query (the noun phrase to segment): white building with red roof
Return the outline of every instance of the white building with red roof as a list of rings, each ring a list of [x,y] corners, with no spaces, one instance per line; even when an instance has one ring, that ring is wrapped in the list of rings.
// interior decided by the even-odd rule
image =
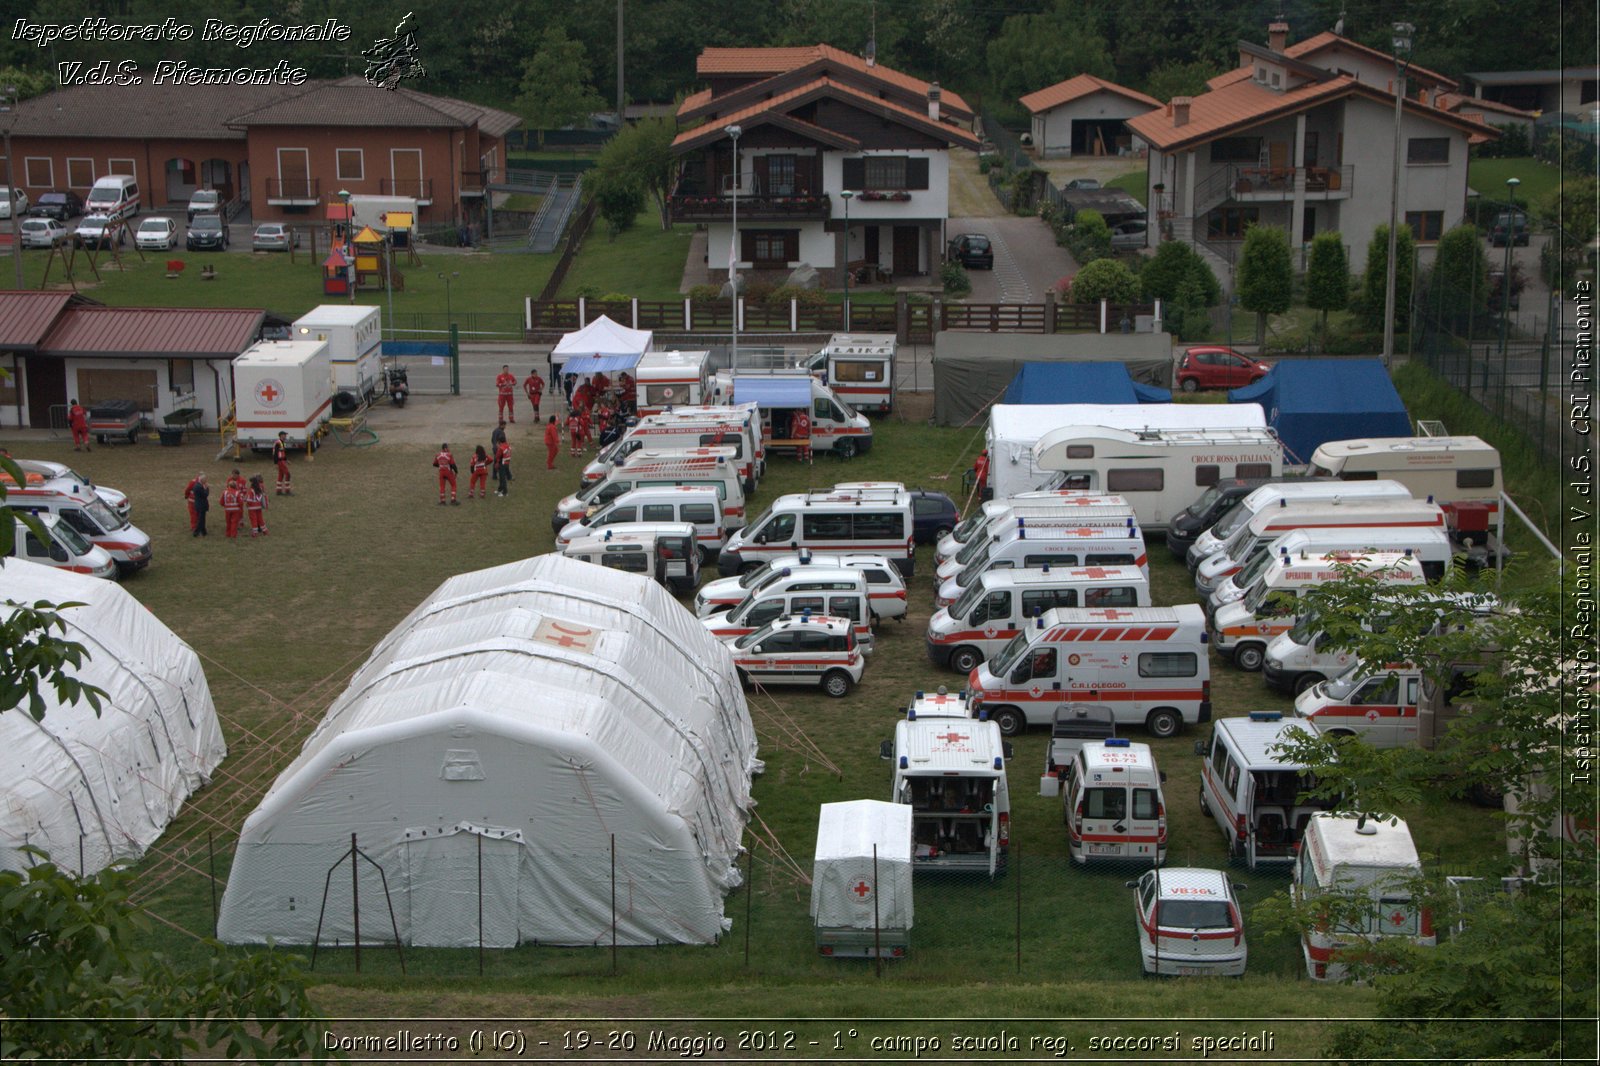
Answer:
[[[1019,102],[1032,114],[1031,133],[1034,148],[1043,159],[1087,154],[1114,155],[1121,149],[1137,150],[1143,144],[1128,135],[1124,121],[1161,106],[1161,102],[1147,95],[1088,74],[1082,74],[1021,97]]]

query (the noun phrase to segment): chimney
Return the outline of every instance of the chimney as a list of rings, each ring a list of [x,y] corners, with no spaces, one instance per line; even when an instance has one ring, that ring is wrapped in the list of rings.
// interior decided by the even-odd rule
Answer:
[[[1173,119],[1173,126],[1177,128],[1188,124],[1192,98],[1188,96],[1180,96],[1172,99],[1170,103]]]
[[[1273,52],[1282,53],[1286,47],[1289,28],[1288,24],[1280,19],[1270,24],[1268,28],[1269,36],[1269,47]]]
[[[942,91],[938,82],[931,82],[927,91],[927,103],[928,118],[936,123],[940,120]]]

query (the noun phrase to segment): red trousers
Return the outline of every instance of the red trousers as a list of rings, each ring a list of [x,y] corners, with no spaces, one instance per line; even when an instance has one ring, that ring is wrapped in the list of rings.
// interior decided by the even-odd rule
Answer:
[[[514,423],[514,394],[500,394],[498,398],[498,418]]]
[[[262,509],[256,508],[249,508],[247,510],[251,531],[253,536],[267,533],[264,521],[264,514]]]
[[[552,470],[556,469],[556,461],[559,449],[559,444],[547,445],[547,469]]]
[[[190,524],[192,533],[198,528],[199,518],[193,499],[186,500]]]
[[[75,448],[81,445],[87,446],[90,441],[90,434],[87,425],[82,426],[74,425],[71,430],[73,441]]]
[[[530,403],[534,410],[535,421],[537,421],[539,417],[542,404],[542,393],[536,393],[528,397]]]
[[[242,508],[225,508],[224,512],[226,521],[225,534],[228,538],[237,538],[242,516]]]
[[[292,476],[287,461],[281,461],[277,463],[277,477],[276,490],[279,492],[290,492]]]
[[[471,473],[469,480],[469,499],[473,496],[475,491],[481,490],[484,496],[487,496],[488,470],[479,470]]]
[[[456,498],[457,480],[455,472],[442,466],[439,470],[439,497],[442,503],[446,498],[446,488],[448,484],[450,499]]]

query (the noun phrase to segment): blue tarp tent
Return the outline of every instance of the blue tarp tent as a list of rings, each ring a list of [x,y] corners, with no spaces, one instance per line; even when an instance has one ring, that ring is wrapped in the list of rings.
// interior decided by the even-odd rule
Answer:
[[[1372,437],[1406,437],[1411,435],[1409,416],[1385,368],[1379,359],[1297,359],[1281,361],[1264,377],[1253,384],[1228,392],[1229,403],[1258,403],[1266,413],[1268,425],[1276,430],[1286,449],[1286,461],[1308,462],[1315,449],[1325,441]]]
[[[1125,364],[1118,362],[1092,362],[1025,362],[1008,387],[1002,402],[1006,404],[1112,404],[1167,403],[1173,399],[1169,390],[1133,381]]]
[[[761,408],[793,409],[811,406],[811,381],[810,377],[784,378],[735,377],[732,403],[739,404],[754,402]]]

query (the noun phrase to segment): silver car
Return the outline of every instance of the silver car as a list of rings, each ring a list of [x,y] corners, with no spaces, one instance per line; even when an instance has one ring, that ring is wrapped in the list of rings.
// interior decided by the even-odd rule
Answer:
[[[22,246],[26,248],[52,248],[67,243],[71,238],[70,232],[60,222],[50,218],[30,218],[22,222],[20,228],[20,238]]]
[[[142,220],[135,234],[135,245],[142,249],[169,250],[175,247],[178,239],[178,226],[172,219],[160,216],[150,216]]]
[[[298,248],[300,244],[299,233],[286,223],[264,222],[255,227],[252,237],[252,249],[259,251],[285,251],[292,247]]]

